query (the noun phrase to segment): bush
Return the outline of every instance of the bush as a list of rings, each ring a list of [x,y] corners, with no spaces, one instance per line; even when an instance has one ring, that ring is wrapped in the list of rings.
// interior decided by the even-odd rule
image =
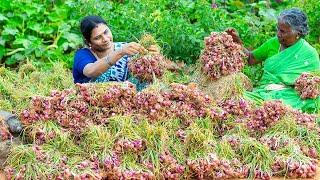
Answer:
[[[308,36],[306,38],[307,41],[317,49],[318,53],[320,53],[320,28],[319,30],[320,24],[320,20],[319,22],[320,17],[320,13],[319,8],[320,10],[320,5],[318,0],[295,0],[295,2],[294,6],[301,8],[307,15],[308,17],[308,23],[310,32]]]
[[[94,14],[104,17],[112,29],[115,41],[136,41],[145,32],[151,33],[158,39],[164,50],[164,54],[174,60],[181,60],[189,64],[194,63],[198,58],[204,46],[203,39],[213,31],[222,31],[228,27],[236,27],[248,48],[255,48],[271,37],[275,35],[276,16],[279,10],[294,5],[290,0],[285,0],[280,3],[265,1],[261,1],[217,0],[213,6],[211,0],[178,0],[174,1],[168,0],[147,0],[105,1],[95,0],[91,1],[85,0],[68,1],[36,0],[3,0],[0,6],[0,58],[0,62],[12,66],[16,66],[21,62],[29,59],[42,66],[55,61],[65,61],[71,69],[75,49],[82,47],[82,40],[79,28],[79,23],[84,16]],[[317,29],[317,31],[312,31],[307,40],[319,47],[318,40],[319,33],[317,20],[319,4],[314,0],[308,4],[301,2],[304,0],[296,0],[296,4],[307,5],[302,7],[309,14],[311,30]]]

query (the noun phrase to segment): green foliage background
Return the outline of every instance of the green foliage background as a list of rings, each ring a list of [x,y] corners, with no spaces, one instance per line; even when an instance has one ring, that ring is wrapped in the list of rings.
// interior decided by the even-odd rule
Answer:
[[[203,39],[213,31],[222,31],[228,27],[233,27],[238,30],[246,46],[252,49],[258,46],[269,38],[275,35],[276,16],[281,10],[291,7],[300,7],[309,15],[311,32],[307,39],[320,53],[319,32],[320,5],[317,0],[297,0],[267,1],[241,0],[219,0],[213,1],[218,8],[212,8],[212,0],[115,0],[111,1],[93,0],[2,0],[0,6],[0,62],[12,67],[29,60],[34,64],[45,68],[50,67],[52,62],[59,61],[65,62],[70,69],[72,66],[73,56],[76,49],[82,46],[82,40],[79,28],[79,22],[86,15],[99,15],[106,19],[113,32],[115,41],[136,41],[142,33],[147,32],[152,33],[159,41],[164,50],[164,54],[174,60],[180,60],[190,64],[197,60],[203,46]],[[254,73],[254,69],[248,69],[247,73]]]

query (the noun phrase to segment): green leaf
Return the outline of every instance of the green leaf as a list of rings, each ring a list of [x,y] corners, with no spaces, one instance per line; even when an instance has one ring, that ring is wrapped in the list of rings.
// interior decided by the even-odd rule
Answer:
[[[30,47],[35,49],[40,48],[44,47],[43,46],[43,39],[33,36],[28,36],[28,41],[29,39],[32,43],[31,42]]]
[[[5,46],[5,42],[7,42],[2,38],[4,37],[0,37],[0,45]]]
[[[37,50],[35,50],[35,53],[36,57],[41,57],[43,53],[43,51]]]
[[[0,14],[0,21],[4,21],[9,19],[2,14]]]
[[[4,46],[0,46],[0,58],[1,60],[4,55],[5,55],[6,51],[5,47]]]
[[[259,11],[259,14],[265,18],[266,20],[271,21],[275,21],[277,16],[276,13],[277,12],[273,9],[263,9]]]
[[[61,32],[66,32],[70,31],[71,27],[69,24],[65,23],[64,23],[60,25],[59,30]]]
[[[61,7],[55,7],[53,12],[52,12],[48,15],[48,19],[53,22],[57,22],[62,21],[60,22],[65,21],[63,20],[67,18],[67,12],[68,10]]]
[[[32,7],[26,7],[25,13],[30,17],[34,15],[37,15],[38,11],[37,13],[37,9],[35,9]]]
[[[21,45],[25,48],[27,48],[33,43],[24,37],[20,37],[16,39],[13,43],[15,45]]]
[[[82,44],[82,40],[81,36],[78,35],[78,34],[66,32],[66,34],[65,32],[60,40],[59,39],[58,46],[62,46],[62,47],[64,51],[68,50],[69,47],[73,49],[77,48],[78,46]]]
[[[4,11],[5,10],[10,10],[11,8],[11,6],[12,0],[1,0],[0,7],[0,9]]]
[[[5,62],[5,64],[9,65],[13,65],[19,62],[20,61],[24,60],[25,58],[22,54],[18,53],[15,54],[8,58]]]
[[[41,31],[41,25],[37,22],[30,22],[27,26],[28,28],[34,31],[39,32]]]
[[[40,33],[47,34],[51,34],[56,30],[51,26],[43,26],[42,28],[41,26]]]
[[[77,34],[73,33],[66,32],[65,34],[64,32],[63,38],[64,38],[69,42],[75,43],[77,44],[81,44],[82,42],[82,37]]]
[[[19,32],[18,29],[10,27],[5,27],[3,33],[2,31],[2,35],[13,35],[13,36],[17,34]]]
[[[20,17],[21,20],[26,21],[27,21],[30,16],[26,15],[28,14],[22,13],[24,14],[21,13],[17,16]]]

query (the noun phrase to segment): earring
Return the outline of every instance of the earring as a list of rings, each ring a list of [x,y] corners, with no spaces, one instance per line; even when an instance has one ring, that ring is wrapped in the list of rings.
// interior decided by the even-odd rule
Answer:
[[[297,36],[296,39],[299,39],[301,37]]]

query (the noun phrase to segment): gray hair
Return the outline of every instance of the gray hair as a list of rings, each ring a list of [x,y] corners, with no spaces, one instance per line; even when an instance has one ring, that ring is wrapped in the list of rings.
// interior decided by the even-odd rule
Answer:
[[[292,30],[297,32],[301,35],[299,36],[305,36],[308,34],[309,30],[307,22],[307,18],[306,14],[299,9],[297,8],[293,8],[291,9],[285,10],[281,12],[280,16],[278,17],[278,21],[281,21],[288,25],[292,28]]]

